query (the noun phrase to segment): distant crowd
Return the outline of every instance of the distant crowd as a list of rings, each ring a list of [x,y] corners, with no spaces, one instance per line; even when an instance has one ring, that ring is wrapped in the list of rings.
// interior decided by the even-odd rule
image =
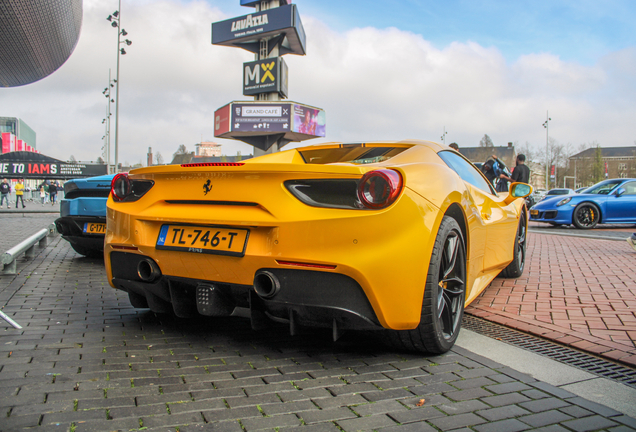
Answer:
[[[20,205],[25,209],[27,203],[31,202],[43,205],[48,204],[55,205],[58,201],[58,193],[63,193],[63,188],[60,182],[47,180],[41,182],[35,187],[26,187],[23,179],[18,179],[12,187],[11,183],[5,177],[0,184],[0,208],[4,208],[6,200],[6,208],[11,209],[13,204],[11,197],[13,191],[15,194],[15,208],[18,209]]]

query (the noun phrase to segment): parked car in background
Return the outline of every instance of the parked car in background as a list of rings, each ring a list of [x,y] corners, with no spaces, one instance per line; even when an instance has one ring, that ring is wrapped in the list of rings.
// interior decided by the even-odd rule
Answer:
[[[575,194],[576,193],[573,189],[565,188],[555,188],[550,190],[543,196],[542,200],[544,200],[550,198],[554,196],[567,195]]]
[[[574,224],[577,228],[584,229],[594,228],[598,223],[636,223],[636,179],[630,178],[626,179],[612,179],[603,181],[579,193],[548,197],[530,209],[530,220],[540,222],[545,222],[555,225],[567,225]]]
[[[580,193],[585,190],[589,188],[586,186],[587,187],[582,187],[575,190],[576,193]]]
[[[106,231],[106,206],[111,186],[111,182],[114,175],[104,175],[95,177],[67,181],[64,185],[64,197],[60,202],[60,217],[55,222],[57,230],[65,240],[69,241],[72,247],[77,253],[90,257],[103,257],[104,236]]]
[[[449,351],[459,334],[464,307],[479,295],[497,275],[516,278],[524,271],[527,224],[527,212],[524,199],[533,189],[525,183],[512,183],[509,193],[498,195],[476,166],[443,144],[421,141],[369,143],[333,143],[288,150],[235,163],[197,163],[140,168],[115,177],[108,203],[108,222],[104,255],[108,280],[112,287],[127,292],[133,306],[181,316],[230,316],[237,307],[250,315],[254,329],[266,326],[270,320],[287,324],[293,335],[303,326],[331,328],[335,340],[346,330],[376,330],[401,349],[439,353]]]

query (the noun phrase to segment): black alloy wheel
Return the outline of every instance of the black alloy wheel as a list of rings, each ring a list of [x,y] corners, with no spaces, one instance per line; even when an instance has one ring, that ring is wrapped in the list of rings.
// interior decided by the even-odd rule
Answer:
[[[387,335],[391,344],[401,349],[438,354],[446,352],[452,348],[460,332],[466,294],[466,253],[465,244],[460,227],[453,218],[445,216],[442,221],[435,242],[430,261],[424,295],[420,324],[413,330],[406,330],[400,331],[388,330]]]
[[[598,223],[600,219],[600,212],[598,208],[595,204],[589,203],[582,203],[577,206],[574,211],[573,216],[573,222],[576,227],[580,229],[590,229],[595,227]]]
[[[515,238],[514,246],[513,259],[511,263],[501,272],[501,276],[508,278],[517,278],[524,272],[526,253],[527,231],[525,211],[524,210],[520,218],[518,228]]]

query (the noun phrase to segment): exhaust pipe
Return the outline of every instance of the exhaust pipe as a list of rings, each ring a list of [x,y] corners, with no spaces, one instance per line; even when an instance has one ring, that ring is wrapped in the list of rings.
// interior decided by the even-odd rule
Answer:
[[[273,273],[266,271],[260,271],[255,275],[254,284],[254,288],[259,297],[264,299],[268,299],[273,297],[277,294],[280,289],[280,283],[277,277]]]
[[[161,272],[158,266],[153,260],[148,258],[145,258],[138,262],[137,269],[137,273],[139,277],[142,281],[150,283],[155,281],[161,276]]]

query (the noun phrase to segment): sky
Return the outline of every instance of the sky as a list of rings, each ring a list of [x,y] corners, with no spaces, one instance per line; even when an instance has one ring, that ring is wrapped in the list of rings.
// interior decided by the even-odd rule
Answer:
[[[446,143],[455,142],[464,147],[476,146],[486,133],[497,146],[512,142],[539,150],[546,145],[546,129],[542,126],[549,111],[549,138],[576,147],[597,143],[603,146],[636,146],[636,3],[632,0],[553,0],[549,1],[449,0],[442,2],[415,0],[296,0],[307,37],[307,56],[287,55],[290,100],[324,108],[327,119],[327,138],[304,141],[304,145],[329,141],[350,142],[415,139],[439,141],[446,130]],[[242,95],[242,63],[253,60],[253,54],[240,49],[211,45],[211,23],[250,13],[253,9],[240,6],[239,0],[122,0],[121,23],[133,45],[124,47],[128,53],[120,58],[119,162],[145,163],[149,146],[168,163],[181,143],[191,152],[198,141],[220,142],[225,155],[252,154],[252,147],[239,141],[214,139],[214,110],[232,101],[252,99]],[[37,148],[42,153],[63,160],[95,161],[102,153],[107,100],[101,92],[108,85],[109,67],[115,77],[117,32],[105,18],[119,7],[116,0],[84,0],[83,26],[78,44],[68,61],[53,74],[33,84],[14,88],[0,88],[0,116],[22,118],[37,134]],[[114,120],[111,143],[114,148]]]

